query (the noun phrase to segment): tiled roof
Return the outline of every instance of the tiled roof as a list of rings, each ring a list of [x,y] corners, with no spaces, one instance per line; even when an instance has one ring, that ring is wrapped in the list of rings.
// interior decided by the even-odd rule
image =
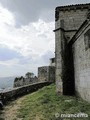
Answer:
[[[68,8],[85,8],[90,7],[90,3],[85,3],[87,4],[78,4],[72,5],[74,4],[70,5],[62,6],[57,6],[56,9],[64,10]]]

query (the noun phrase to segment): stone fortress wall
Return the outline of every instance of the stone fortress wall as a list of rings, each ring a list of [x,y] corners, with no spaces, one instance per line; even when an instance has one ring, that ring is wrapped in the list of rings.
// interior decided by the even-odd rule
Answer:
[[[4,105],[7,104],[7,101],[14,100],[19,97],[24,95],[29,94],[33,92],[38,90],[39,89],[43,87],[51,84],[51,82],[36,82],[38,83],[34,83],[22,86],[15,88],[11,89],[13,90],[4,91],[0,92],[0,102],[1,100]]]
[[[50,61],[50,65],[48,66],[43,66],[38,68],[38,80],[40,81],[44,81],[55,82],[55,58],[51,58]]]
[[[90,10],[90,4],[79,4],[81,5],[76,5],[62,6],[56,7],[55,14],[55,31],[54,29],[55,35],[55,50],[56,72],[55,70],[56,74],[55,76],[56,80],[57,91],[62,93],[65,94],[72,94],[79,93],[79,94],[82,98],[87,100],[90,101],[90,79],[89,81],[90,73],[90,49],[86,50],[85,48],[85,44],[84,35],[87,30],[90,29],[90,25],[89,24],[90,22],[85,23],[86,20],[87,22],[89,12]],[[90,32],[89,33],[90,35]]]
[[[55,58],[51,58],[50,60],[50,64],[51,65],[47,66],[38,67],[38,77],[34,76],[36,77],[29,78],[23,77],[23,76],[15,78],[14,82],[14,86],[12,87],[18,87],[30,84],[44,81],[55,82]]]
[[[18,87],[30,84],[37,82],[38,82],[38,78],[36,76],[32,78],[25,78],[21,76],[22,77],[16,78],[15,78],[13,87]]]
[[[85,40],[85,35],[87,32],[88,30],[89,32],[89,36],[90,36],[90,23],[86,23],[88,24],[86,26],[81,28],[81,30],[77,33],[75,38],[74,39],[77,37],[79,38],[74,42],[72,46],[74,61],[74,69],[75,75],[74,73],[75,79],[75,87],[76,93],[82,97],[84,99],[88,101],[90,101],[90,43],[88,43],[88,48],[86,48],[86,43],[85,45],[86,38]],[[90,41],[90,37],[89,37],[89,41]]]

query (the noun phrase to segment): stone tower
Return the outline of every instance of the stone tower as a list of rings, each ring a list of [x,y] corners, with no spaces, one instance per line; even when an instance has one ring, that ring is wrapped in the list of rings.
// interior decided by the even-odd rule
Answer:
[[[56,61],[55,59],[56,65],[56,84],[57,92],[60,92],[66,95],[70,95],[74,94],[75,90],[74,72],[73,57],[73,51],[69,43],[80,27],[87,18],[87,16],[90,10],[90,4],[81,4],[77,5],[73,5],[63,6],[56,7],[55,12],[55,31],[54,29],[55,35],[55,55]]]

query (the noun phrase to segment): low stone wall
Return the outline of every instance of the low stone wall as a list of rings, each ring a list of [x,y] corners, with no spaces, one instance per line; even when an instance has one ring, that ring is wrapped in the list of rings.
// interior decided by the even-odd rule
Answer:
[[[51,82],[37,82],[39,83],[34,83],[29,85],[21,86],[23,87],[14,88],[11,90],[5,92],[1,92],[0,95],[1,100],[4,104],[8,101],[13,99],[17,99],[16,98],[26,94],[31,93],[43,87],[51,84]]]

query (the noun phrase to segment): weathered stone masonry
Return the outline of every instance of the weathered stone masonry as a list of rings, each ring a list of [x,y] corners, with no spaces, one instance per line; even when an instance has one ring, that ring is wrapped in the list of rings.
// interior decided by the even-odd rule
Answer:
[[[57,91],[60,92],[61,92],[66,95],[71,95],[75,94],[75,91],[82,97],[87,100],[90,101],[90,92],[89,94],[90,88],[90,82],[89,78],[90,74],[90,54],[89,49],[86,50],[85,44],[86,40],[84,39],[85,35],[84,35],[87,31],[89,29],[89,18],[90,4],[79,4],[81,5],[77,5],[61,6],[56,8],[55,13],[55,31],[54,29],[55,35],[55,47],[56,69],[56,73],[55,78],[56,76],[56,81]],[[90,34],[90,31],[88,31],[88,34]],[[86,82],[85,84],[85,80],[86,78]],[[86,75],[88,77],[85,77]],[[86,84],[87,82],[88,86]],[[89,95],[84,95],[87,94]],[[86,27],[87,25],[88,27]],[[79,37],[78,35],[79,33]],[[83,75],[84,77],[82,77]],[[87,36],[86,37],[87,39]]]
[[[86,47],[86,43],[87,39],[85,39],[85,36],[88,31],[89,31],[89,34],[88,35],[90,36],[90,21],[88,20],[87,19],[81,27],[80,30],[78,30],[76,34],[73,38],[72,40],[75,42],[72,42],[72,46],[74,61],[75,81],[75,87],[76,93],[77,93],[84,99],[90,102],[90,37],[89,37],[88,41],[89,39],[89,43],[87,43],[88,47],[87,49]]]
[[[53,66],[41,66],[43,67],[39,67],[38,70],[38,80],[41,81],[55,82],[55,67]]]
[[[50,64],[51,65],[47,66],[38,67],[38,81],[42,81],[55,82],[55,58],[51,58],[50,60]]]
[[[11,90],[4,91],[0,92],[0,99],[3,103],[4,104],[8,103],[6,102],[12,100],[13,100],[21,96],[32,93],[32,92],[36,91],[41,88],[43,87],[51,84],[51,82],[47,82],[43,81],[45,82],[38,82],[31,84],[25,85],[20,87],[14,88]]]

